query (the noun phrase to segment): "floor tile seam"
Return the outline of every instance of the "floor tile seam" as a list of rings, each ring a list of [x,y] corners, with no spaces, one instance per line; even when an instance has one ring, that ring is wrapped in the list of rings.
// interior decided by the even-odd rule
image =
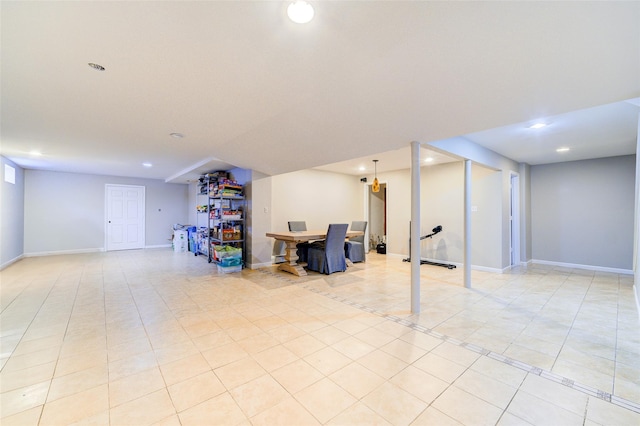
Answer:
[[[590,282],[589,280],[589,285],[583,295],[582,299],[580,300],[580,304],[571,322],[571,326],[570,326],[568,331],[565,336],[558,352],[558,354],[555,358],[551,368],[552,370],[555,365],[566,344],[569,337],[574,326],[579,313],[583,306],[585,300],[590,289],[593,284],[593,278],[592,276]]]
[[[0,369],[0,371],[4,371],[4,369],[14,355],[15,350],[23,341],[25,335],[38,316],[38,314],[46,302],[52,291],[55,286],[56,281],[52,283],[45,297],[44,296],[40,305],[32,317],[19,340],[14,349],[8,357],[7,360]],[[57,367],[57,363],[60,358],[60,353],[62,349],[62,344],[60,344],[58,348],[58,354],[55,361],[56,362],[56,366],[54,369],[54,377],[55,375],[55,369]],[[50,388],[47,390],[47,394],[45,397],[45,402],[48,395]],[[30,355],[28,354],[22,354],[25,355]],[[43,350],[48,350],[47,348]]]
[[[437,332],[431,329],[399,317],[385,313],[376,309],[369,307],[334,294],[303,285],[308,290],[356,308],[379,316],[427,335],[469,350],[492,359],[519,369],[531,374],[535,374],[543,378],[570,388],[599,399],[640,414],[640,403],[632,401],[619,397],[607,392],[582,384],[574,380],[528,364],[478,346]]]
[[[149,332],[146,327],[141,314],[140,313],[140,309],[130,285],[128,281],[126,281],[126,287],[136,310],[137,316],[144,331],[146,339],[149,343],[156,365],[161,375],[164,384],[164,388],[168,393],[173,406],[177,414],[177,411],[168,390],[168,386],[161,369],[160,368],[160,364],[156,350],[152,343]],[[111,422],[111,408],[110,387],[112,381],[110,369],[107,369],[107,390],[108,394],[107,398],[109,405],[109,416]],[[106,297],[103,297],[105,313],[107,304]],[[156,292],[165,305],[166,307],[166,302],[157,292],[154,287],[154,292]],[[107,364],[110,365],[108,349],[107,351]],[[103,279],[103,294],[105,294],[104,283]],[[105,322],[105,334],[106,332],[106,320]],[[128,375],[136,374],[140,372],[136,372]],[[144,397],[147,395],[136,398],[139,399]],[[119,380],[121,378],[113,380]],[[118,405],[119,406],[125,403]],[[108,346],[108,339],[107,344]]]
[[[22,288],[9,303],[5,308],[0,311],[0,315],[3,315],[21,296],[26,290],[28,288],[32,285],[33,285],[33,280],[32,280],[27,284],[22,287]],[[43,298],[43,304],[49,294],[49,292],[47,292],[47,296]],[[52,288],[53,286],[55,284],[52,284]]]

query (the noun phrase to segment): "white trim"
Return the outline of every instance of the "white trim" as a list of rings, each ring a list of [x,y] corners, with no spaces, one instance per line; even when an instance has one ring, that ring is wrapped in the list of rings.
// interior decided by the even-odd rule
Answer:
[[[569,268],[589,270],[601,272],[607,272],[620,274],[633,275],[633,270],[626,269],[605,267],[589,265],[566,263],[532,259],[531,263]]]
[[[494,268],[476,265],[471,265],[471,269],[476,271],[480,271],[494,273],[503,274],[507,272],[511,269],[510,267],[502,268],[503,269],[498,268]],[[454,264],[456,263],[450,262],[445,262],[448,263]]]
[[[503,268],[505,269],[494,268],[476,265],[471,265],[471,269],[474,270],[501,274],[507,272],[511,267]],[[449,264],[456,266],[456,268],[462,268],[464,263],[431,258],[427,258],[421,257],[421,260],[425,260],[438,263]],[[403,255],[395,253],[386,253],[388,257],[396,259],[401,259],[403,260],[407,258],[407,255]]]
[[[371,191],[372,182],[364,182],[364,218],[363,220],[367,221],[367,226],[365,232],[364,241],[368,248],[367,253],[372,250],[369,246],[370,244],[370,232],[371,228],[370,211],[369,207],[370,205],[371,198],[372,189]],[[388,192],[389,186],[387,181],[383,181],[379,180],[380,186],[385,185],[385,190],[387,191],[385,199],[385,217],[387,217],[388,209]],[[388,249],[389,245],[388,235],[386,233],[384,236],[384,242]]]
[[[91,249],[64,250],[54,251],[35,252],[29,253],[25,253],[23,257],[30,257],[51,256],[58,255],[79,254],[94,253],[101,252],[105,252],[105,248],[93,248]]]
[[[171,248],[172,246],[172,244],[162,244],[160,245],[147,245],[143,248],[145,249],[149,249],[166,248]]]
[[[494,273],[502,274],[510,270],[510,267],[502,268],[503,269],[476,265],[471,264],[470,267],[472,270],[479,271]],[[421,260],[425,260],[436,263],[448,264],[456,266],[456,268],[460,268],[465,265],[463,263],[455,262],[444,260],[428,258],[421,258]]]
[[[636,306],[638,314],[639,320],[640,318],[640,300],[638,294],[638,289],[634,283],[633,290],[634,294],[636,303]]]
[[[369,186],[372,185],[366,182],[363,182],[363,189],[364,187],[363,193],[364,199],[363,203],[364,209],[364,218],[368,223],[365,231],[364,242],[370,251],[370,231],[371,225],[369,216],[370,192]]]
[[[8,261],[1,265],[0,266],[0,270],[2,270],[11,265],[12,264],[17,262],[25,257],[24,254],[22,254],[15,258]]]
[[[248,264],[246,265],[248,269],[257,269],[265,267],[277,266],[278,264],[276,263],[265,262],[261,263],[256,263]]]

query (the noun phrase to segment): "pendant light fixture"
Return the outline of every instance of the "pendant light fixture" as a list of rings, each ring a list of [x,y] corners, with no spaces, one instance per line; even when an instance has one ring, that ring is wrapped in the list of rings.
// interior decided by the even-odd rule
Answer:
[[[372,160],[374,163],[374,170],[375,168],[374,175],[374,180],[372,186],[372,190],[375,194],[376,193],[380,191],[380,186],[379,182],[377,178],[377,164],[378,160]]]

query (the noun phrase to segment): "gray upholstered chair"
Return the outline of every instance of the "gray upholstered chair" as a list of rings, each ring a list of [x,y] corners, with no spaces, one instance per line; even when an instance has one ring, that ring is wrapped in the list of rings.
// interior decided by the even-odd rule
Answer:
[[[306,223],[305,221],[289,221],[288,224],[289,231],[305,231],[307,230]]]
[[[364,241],[364,234],[362,236],[352,237],[344,244],[345,253],[346,257],[350,259],[353,263],[366,261],[366,253]],[[351,225],[351,231],[362,231],[363,233],[366,231],[367,221],[353,221]]]
[[[347,269],[344,246],[348,224],[330,224],[327,233],[326,239],[324,245],[311,245],[308,250],[307,269],[326,274],[330,274],[336,272],[343,272]]]
[[[296,244],[298,258],[298,262],[307,262],[307,254],[310,243],[306,242]],[[289,231],[293,232],[306,231],[307,229],[305,221],[289,221],[288,224]]]

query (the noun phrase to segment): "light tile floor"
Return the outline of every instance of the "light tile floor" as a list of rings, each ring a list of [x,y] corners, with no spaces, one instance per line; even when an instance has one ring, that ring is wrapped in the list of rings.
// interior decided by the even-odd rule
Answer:
[[[422,265],[421,314],[410,313],[410,265],[395,257],[370,254],[366,263],[353,265],[346,273],[298,277],[269,268],[219,276],[204,259],[163,249],[26,258],[0,272],[0,392],[0,422],[3,426],[92,424],[115,425],[351,425],[479,425],[636,425],[640,424],[640,329],[630,276],[536,266],[503,274],[472,272],[473,289],[462,286],[462,270]]]

